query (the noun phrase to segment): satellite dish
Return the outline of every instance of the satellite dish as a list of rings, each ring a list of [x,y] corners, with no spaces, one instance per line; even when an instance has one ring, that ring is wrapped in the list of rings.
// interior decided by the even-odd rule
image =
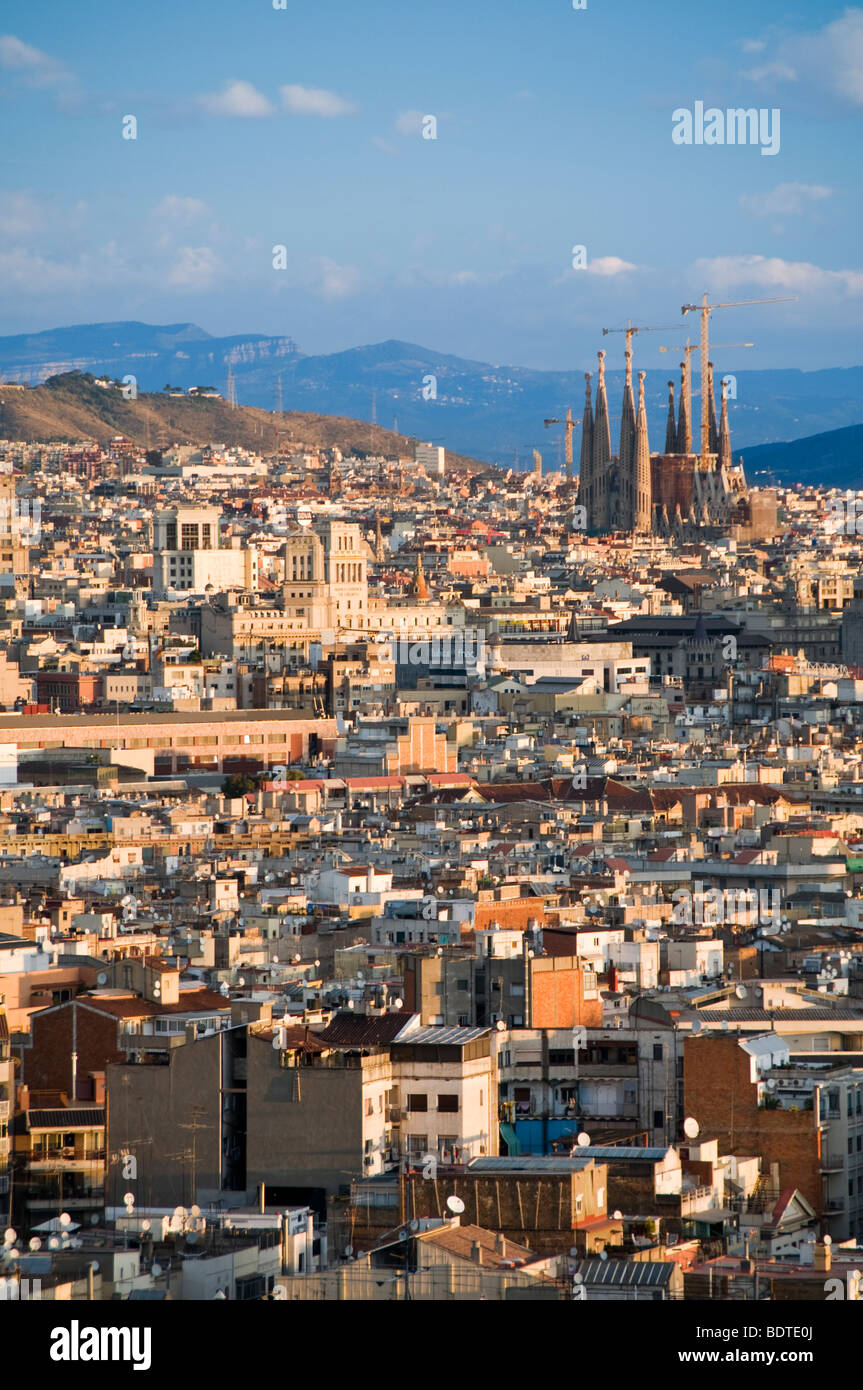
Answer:
[[[832,1245],[832,1237],[829,1235],[825,1235],[823,1242],[824,1245],[828,1246]]]
[[[154,1263],[151,1267],[151,1273],[154,1278],[159,1278],[162,1273],[162,1268],[158,1263]]]
[[[246,979],[244,976],[240,976],[238,981],[239,985],[243,988],[246,984]]]
[[[363,972],[358,970],[356,975],[357,981],[363,981],[365,977]]]
[[[133,1207],[135,1203],[135,1195],[128,1191],[124,1196],[123,1200],[125,1205],[129,1208]],[[60,1217],[61,1223],[63,1223],[63,1217]]]
[[[579,1147],[586,1147],[590,1146],[590,1136],[585,1132],[580,1132],[577,1137],[577,1143]]]
[[[500,1032],[505,1031],[506,1025],[503,1019],[498,1019],[496,1023],[496,1030]]]
[[[600,1260],[604,1261],[608,1261],[608,1252],[604,1249],[599,1252],[599,1256]]]
[[[42,1243],[39,1237],[33,1236],[29,1242],[29,1249],[34,1252],[38,1251],[41,1247]]]
[[[697,1019],[693,1021],[691,1028],[692,1035],[696,1035],[700,1033],[702,1029],[702,1024],[700,1020]]]
[[[729,1024],[727,1020],[723,1020],[721,1026],[722,1031],[726,1033],[729,1029]]]
[[[746,989],[742,984],[738,984],[735,989],[735,994],[738,999],[742,999],[746,997]]]
[[[97,984],[101,986],[106,985],[108,977],[106,972],[102,971],[97,974]]]
[[[401,1010],[403,1006],[404,1002],[402,998],[399,997],[394,1000],[394,1008],[397,1010]]]
[[[355,1002],[352,998],[347,1001],[347,1007],[351,1010],[355,1009]]]
[[[613,1219],[617,1220],[621,1220],[623,1215],[621,1211],[618,1209],[613,1212]]]
[[[353,1253],[353,1248],[350,1244],[345,1247],[344,1252],[344,1256],[349,1259]]]
[[[315,959],[314,964],[315,968],[316,968],[320,967],[321,963],[319,959]]]
[[[9,1246],[13,1245],[17,1238],[17,1233],[14,1228],[8,1227],[4,1233],[4,1245]]]
[[[776,1087],[776,1082],[774,1078],[769,1078],[766,1083],[767,1089],[773,1091]]]
[[[150,1231],[151,1227],[151,1222],[149,1219],[145,1219],[141,1224],[141,1229],[145,1232]]]
[[[53,1236],[49,1238],[48,1245],[50,1249],[55,1250],[60,1247],[60,1242],[59,1237]]]
[[[693,1140],[697,1138],[700,1131],[700,1127],[697,1121],[691,1117],[687,1117],[684,1121],[683,1129],[686,1137]]]
[[[410,1223],[410,1228],[413,1232],[419,1230],[420,1223],[418,1219],[413,1219]]]
[[[201,1216],[201,1209],[199,1205],[193,1204],[190,1209],[190,1213],[192,1217],[196,1219]]]
[[[60,1226],[69,1227],[72,1223],[72,1217],[66,1212],[62,1212],[59,1217]],[[133,1197],[131,1201],[135,1201]]]
[[[447,1200],[446,1204],[449,1211],[454,1215],[459,1215],[463,1213],[465,1209],[465,1204],[463,1200],[456,1195],[451,1195]]]

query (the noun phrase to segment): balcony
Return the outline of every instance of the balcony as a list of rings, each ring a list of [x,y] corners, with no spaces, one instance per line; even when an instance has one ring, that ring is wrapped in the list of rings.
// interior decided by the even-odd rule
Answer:
[[[406,1116],[406,1112],[400,1107],[394,1107],[388,1106],[386,1109],[386,1122],[392,1124],[399,1124],[405,1120]]]

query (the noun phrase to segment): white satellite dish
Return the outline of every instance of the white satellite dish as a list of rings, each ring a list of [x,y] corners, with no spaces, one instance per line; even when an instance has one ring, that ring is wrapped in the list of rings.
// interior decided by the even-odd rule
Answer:
[[[352,998],[347,1001],[347,1007],[351,1010],[355,1009],[355,1002]]]
[[[42,1242],[39,1237],[33,1236],[29,1242],[29,1249],[34,1252],[38,1251],[41,1247]]]
[[[162,1268],[158,1263],[154,1263],[151,1267],[151,1273],[154,1278],[159,1278],[162,1273]]]
[[[135,1203],[135,1197],[133,1193],[127,1192],[124,1196],[123,1201],[127,1208],[133,1207]],[[60,1217],[61,1222],[62,1224],[64,1218]]]
[[[832,1245],[832,1238],[829,1234],[824,1236],[823,1243],[826,1247]]]
[[[498,1019],[496,1023],[496,1030],[500,1032],[505,1031],[506,1025],[503,1019]]]
[[[459,1215],[463,1213],[465,1209],[465,1203],[461,1198],[454,1194],[447,1198],[446,1204],[449,1211],[454,1215]]]
[[[774,1078],[769,1078],[766,1083],[767,1089],[773,1091],[776,1087],[776,1082]]]
[[[613,1212],[613,1219],[617,1220],[621,1220],[623,1216],[622,1212],[618,1209]]]
[[[357,971],[356,977],[358,981],[363,981],[365,977],[363,971]]]
[[[17,1238],[17,1233],[14,1228],[8,1227],[4,1233],[4,1245],[9,1246],[13,1245]]]
[[[735,989],[735,994],[738,999],[742,999],[746,997],[746,989],[742,984],[738,984]]]
[[[687,1117],[684,1121],[683,1127],[685,1136],[692,1140],[696,1139],[700,1131],[700,1127],[697,1121],[692,1117]]]
[[[393,1006],[395,1010],[401,1010],[403,1006],[404,1002],[402,998],[398,997],[393,1001]]]
[[[108,977],[106,972],[102,971],[97,974],[97,985],[104,986],[107,982]]]
[[[586,1147],[590,1146],[590,1136],[585,1132],[580,1132],[577,1137],[577,1143],[579,1147]]]
[[[66,1212],[62,1212],[59,1217],[60,1226],[69,1227],[72,1223],[72,1217]]]
[[[60,1241],[57,1236],[53,1236],[49,1238],[48,1245],[50,1249],[55,1250],[60,1248]]]
[[[693,1021],[691,1028],[692,1035],[696,1035],[700,1033],[702,1029],[702,1022],[697,1019]]]
[[[608,1252],[604,1249],[599,1252],[599,1256],[600,1260],[604,1261],[608,1261]]]

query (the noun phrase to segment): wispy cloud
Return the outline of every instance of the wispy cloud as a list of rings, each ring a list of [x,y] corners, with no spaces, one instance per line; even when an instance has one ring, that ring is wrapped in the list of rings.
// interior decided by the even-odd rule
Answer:
[[[788,182],[780,184],[771,190],[761,193],[740,195],[738,202],[742,210],[755,217],[766,218],[781,216],[796,216],[811,210],[812,206],[832,196],[833,190],[827,186]]]
[[[611,277],[637,270],[638,266],[615,256],[607,256],[589,260],[584,269],[594,275],[605,277]]]
[[[153,210],[153,214],[156,218],[173,222],[186,223],[193,221],[209,211],[206,203],[199,199],[174,195],[166,195]]]
[[[274,109],[268,99],[249,82],[235,79],[227,82],[221,92],[198,97],[198,105],[209,114],[217,116],[245,118],[260,118],[270,116]]]
[[[863,9],[851,6],[839,17],[813,33],[789,36],[778,40],[764,63],[742,74],[754,82],[769,86],[778,86],[790,82],[804,84],[832,97],[844,105],[863,106]]]
[[[280,91],[283,108],[293,114],[327,118],[334,118],[354,114],[357,109],[355,105],[336,93],[323,89],[309,88],[296,84],[281,86]]]
[[[14,35],[2,35],[0,39],[0,65],[5,71],[21,73],[29,85],[39,87],[53,87],[66,86],[74,80],[68,68],[61,62],[43,51],[25,43]]]
[[[750,255],[708,258],[695,261],[694,267],[700,279],[708,281],[714,290],[746,286],[784,290],[794,293],[806,293],[816,291],[837,291],[854,295],[863,294],[863,271],[854,269],[828,270],[809,262],[793,262],[774,257]]]

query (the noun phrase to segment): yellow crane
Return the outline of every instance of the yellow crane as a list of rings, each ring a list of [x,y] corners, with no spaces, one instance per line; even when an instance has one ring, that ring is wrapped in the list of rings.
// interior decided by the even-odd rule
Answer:
[[[708,374],[709,345],[708,341],[709,327],[709,314],[718,309],[729,307],[740,307],[779,302],[790,302],[796,300],[796,296],[775,297],[742,301],[733,301],[708,304],[706,292],[700,304],[685,304],[680,308],[683,316],[690,312],[699,312],[701,317],[700,332],[700,367],[702,388],[701,395],[701,455],[704,460],[709,453],[709,431],[708,394],[705,388]]]
[[[566,430],[565,441],[566,480],[571,480],[573,463],[573,453],[572,438],[574,427],[581,423],[581,419],[574,419],[572,415],[572,409],[568,406],[564,420],[555,417],[544,419],[545,429],[554,424],[563,424]]]

